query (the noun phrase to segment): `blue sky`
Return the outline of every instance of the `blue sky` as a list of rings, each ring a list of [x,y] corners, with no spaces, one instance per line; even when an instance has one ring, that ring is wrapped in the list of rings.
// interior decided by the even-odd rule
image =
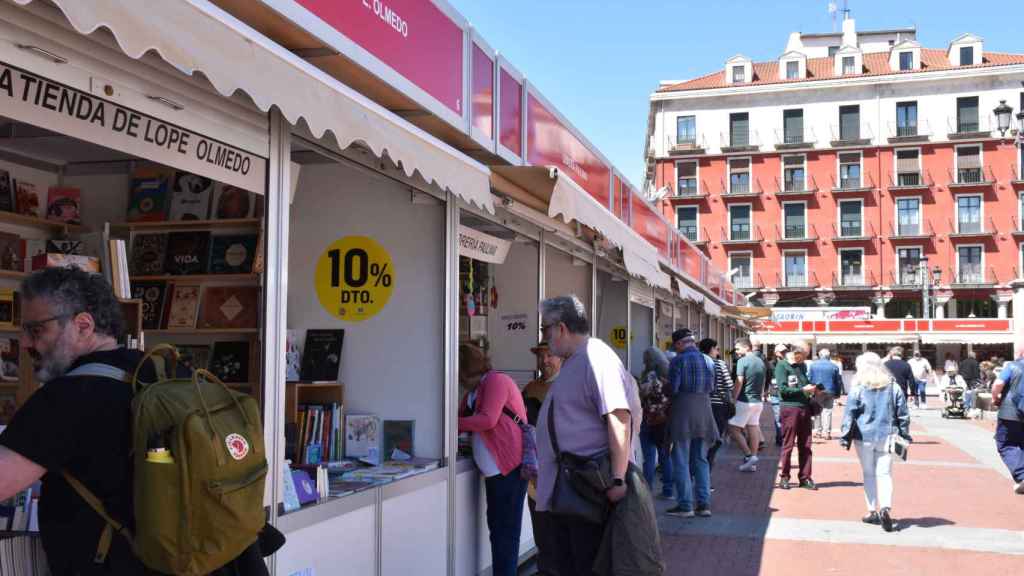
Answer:
[[[831,32],[833,24],[827,10],[828,0],[706,0],[701,2],[660,0],[449,0],[497,51],[502,52],[636,187],[643,184],[643,146],[650,95],[660,80],[690,78],[718,70],[730,56],[740,52],[756,60],[771,60],[782,54],[789,32]],[[1024,53],[1024,2],[1017,0],[955,2],[950,0],[852,0],[848,4],[859,30],[917,26],[919,40],[924,47],[943,48],[958,34],[970,31],[985,38],[985,50]]]

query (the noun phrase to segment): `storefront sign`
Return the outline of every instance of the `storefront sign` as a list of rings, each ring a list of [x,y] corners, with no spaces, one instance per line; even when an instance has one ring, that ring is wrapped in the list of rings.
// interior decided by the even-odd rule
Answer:
[[[623,188],[629,195],[633,210],[632,208],[631,228],[657,249],[658,253],[667,258],[669,256],[668,241],[669,227],[642,198],[628,187]]]
[[[511,242],[487,234],[465,226],[459,226],[459,255],[481,261],[496,264],[504,263],[511,245]]]
[[[494,61],[474,42],[472,58],[472,88],[471,101],[472,123],[474,130],[478,131],[481,136],[491,142],[494,137]]]
[[[627,336],[631,343],[635,338],[635,334],[630,333],[625,326],[619,325],[612,328],[609,333],[608,340],[613,347],[619,349],[625,349],[627,344]]]
[[[516,313],[514,314],[505,314],[500,316],[501,326],[504,331],[511,334],[525,332],[527,329],[527,325],[529,317],[526,313]]]
[[[871,308],[866,307],[816,307],[798,308],[782,307],[772,308],[772,320],[776,321],[799,320],[865,320],[871,318]]]
[[[388,303],[395,285],[395,273],[391,257],[387,250],[373,239],[365,236],[349,236],[339,239],[328,246],[320,256],[316,266],[314,283],[320,303],[328,313],[340,320],[351,322],[358,322],[371,318],[380,312]]]
[[[499,89],[500,93],[499,106],[499,129],[500,133],[499,140],[500,144],[518,157],[522,155],[522,84],[518,81],[506,70],[502,68],[499,75]]]
[[[260,157],[148,115],[138,112],[4,63],[0,63],[0,113],[11,118],[156,162],[204,176],[254,192],[263,193],[265,185],[266,161]]]
[[[294,0],[300,5],[381,61],[455,113],[461,115],[463,108],[463,30],[430,0]]]
[[[965,331],[1010,331],[1010,321],[1007,319],[983,319],[975,318],[973,319],[954,319],[932,320],[932,329],[936,331],[946,331],[950,332]]]
[[[566,174],[603,206],[609,207],[610,175],[609,168],[562,123],[532,92],[528,95],[527,128],[527,163],[536,166],[554,166]]]

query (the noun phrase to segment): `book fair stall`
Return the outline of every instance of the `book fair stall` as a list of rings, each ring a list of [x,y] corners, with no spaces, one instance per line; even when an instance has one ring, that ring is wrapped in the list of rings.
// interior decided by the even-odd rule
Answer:
[[[739,328],[735,319],[708,320],[740,297],[706,281],[716,273],[523,75],[473,31],[464,18],[443,2],[416,0],[417,18],[404,23],[433,32],[407,36],[366,9],[327,10],[320,0],[178,0],[156,3],[110,3],[93,0],[14,0],[0,4],[0,427],[36,388],[26,350],[20,348],[18,282],[39,266],[75,265],[108,277],[130,321],[124,344],[147,349],[163,341],[177,346],[189,366],[206,368],[261,403],[268,464],[265,515],[289,540],[267,563],[274,574],[409,574],[477,575],[491,566],[482,479],[458,435],[458,344],[474,341],[521,386],[536,377],[540,300],[556,295],[577,294],[593,321],[593,335],[608,341],[637,375],[647,346],[664,344],[676,327],[691,326],[702,335]],[[0,508],[0,557],[32,574],[46,574],[31,512],[39,488]],[[528,515],[524,515],[520,554],[527,559],[535,548]]]

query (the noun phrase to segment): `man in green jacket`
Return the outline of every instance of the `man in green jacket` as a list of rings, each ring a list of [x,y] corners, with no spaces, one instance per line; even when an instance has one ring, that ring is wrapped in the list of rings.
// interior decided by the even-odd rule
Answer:
[[[790,489],[791,453],[795,445],[798,449],[799,470],[798,472],[799,486],[811,490],[817,490],[812,478],[812,417],[810,409],[810,401],[816,390],[815,386],[808,381],[805,361],[808,349],[805,343],[797,343],[791,347],[791,355],[777,362],[774,375],[778,386],[781,399],[780,419],[783,437],[779,488]]]

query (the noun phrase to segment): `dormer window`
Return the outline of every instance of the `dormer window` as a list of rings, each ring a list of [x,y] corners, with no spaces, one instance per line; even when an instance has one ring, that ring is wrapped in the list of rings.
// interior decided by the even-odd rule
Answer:
[[[741,65],[737,65],[732,67],[732,83],[742,83],[746,81],[745,74],[745,66]]]
[[[892,48],[889,54],[889,69],[893,71],[912,71],[921,69],[921,47],[915,40],[907,40],[898,43]]]
[[[753,67],[752,61],[745,56],[739,54],[727,60],[724,69],[724,76],[726,84],[740,84],[749,83],[754,80]]]
[[[861,51],[858,47],[851,45],[844,45],[835,56],[833,60],[833,75],[837,77],[862,74],[863,69],[863,55]]]
[[[969,66],[974,64],[974,46],[963,46],[959,48],[960,64],[962,66]]]
[[[781,80],[794,80],[806,78],[806,65],[807,59],[806,55],[797,50],[789,50],[778,59],[778,78]]]
[[[786,63],[786,68],[785,75],[786,79],[797,79],[800,77],[799,73],[800,65],[799,61],[790,61]]]
[[[949,49],[947,55],[951,66],[970,66],[984,64],[983,43],[983,39],[973,34],[967,33],[959,36],[950,43]]]
[[[849,75],[857,73],[855,67],[856,65],[856,61],[855,57],[851,56],[844,56],[842,59],[842,75]]]
[[[914,69],[913,60],[914,62],[913,52],[909,51],[899,52],[899,71],[908,71]]]

